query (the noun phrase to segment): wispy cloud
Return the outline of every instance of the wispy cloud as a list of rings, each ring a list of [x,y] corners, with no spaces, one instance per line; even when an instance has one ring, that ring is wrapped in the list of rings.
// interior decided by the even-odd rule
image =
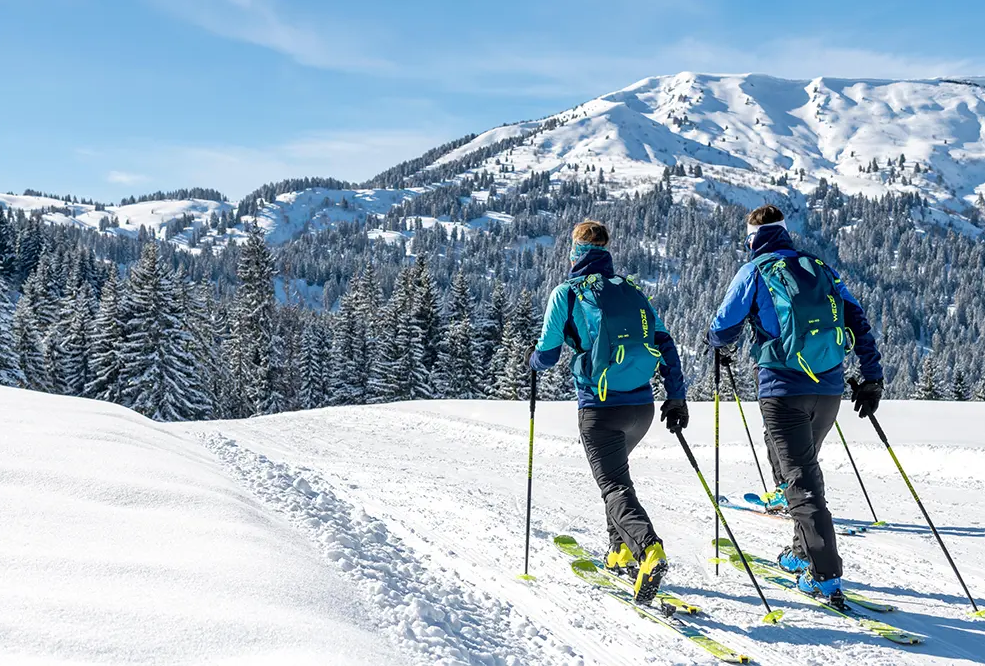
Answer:
[[[301,16],[293,16],[276,0],[147,0],[153,5],[166,12],[223,37],[265,47],[288,56],[303,65],[330,70],[381,73],[393,73],[397,67],[389,60],[366,51],[366,46],[371,40],[364,30],[349,29],[338,21],[327,24]]]
[[[361,181],[403,160],[415,157],[450,138],[441,132],[365,130],[361,131],[328,131],[303,135],[281,143],[257,147],[237,145],[179,145],[150,143],[122,149],[105,148],[99,151],[104,160],[127,164],[135,173],[112,171],[107,180],[115,185],[129,186],[144,183],[156,188],[167,189],[190,186],[214,187],[236,199],[263,183],[292,177],[315,176],[332,176],[344,180]],[[137,176],[136,171],[151,170],[156,174],[153,179]]]
[[[132,173],[114,170],[108,173],[106,177],[106,181],[112,184],[127,185],[134,185],[149,181],[149,177],[141,174]]]
[[[767,42],[753,42],[740,49],[692,36],[650,47],[634,46],[614,48],[610,40],[587,40],[576,49],[552,44],[548,38],[471,34],[467,48],[457,49],[452,56],[445,48],[403,48],[398,39],[381,39],[381,34],[366,34],[381,27],[343,25],[335,18],[294,15],[282,0],[148,0],[160,8],[219,35],[268,48],[288,56],[303,65],[334,71],[350,71],[429,82],[446,91],[545,98],[576,95],[595,96],[644,77],[683,71],[765,73],[783,77],[810,79],[821,75],[857,78],[928,78],[938,76],[979,74],[985,71],[985,60],[958,60],[845,46],[839,36],[803,36]],[[389,54],[400,52],[399,59]]]

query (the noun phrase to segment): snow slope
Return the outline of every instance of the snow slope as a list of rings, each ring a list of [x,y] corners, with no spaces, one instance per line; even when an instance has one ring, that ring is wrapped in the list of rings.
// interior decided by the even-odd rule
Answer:
[[[555,533],[572,533],[591,547],[605,542],[603,509],[577,441],[574,404],[541,404],[537,416],[531,568],[538,580],[521,583],[526,455],[525,403],[434,402],[328,409],[232,422],[156,424],[115,405],[0,388],[0,628],[0,664],[482,664],[491,666],[617,664],[712,664],[704,653],[592,591],[572,577],[550,540]],[[743,575],[727,566],[717,578],[708,562],[713,523],[707,502],[676,443],[656,425],[633,458],[634,479],[673,561],[667,585],[707,610],[695,623],[764,664],[780,666],[870,664],[912,666],[985,664],[985,624],[965,617],[966,603],[900,479],[867,425],[848,412],[843,425],[881,518],[891,523],[886,530],[839,541],[850,586],[902,607],[888,621],[928,637],[925,646],[897,647],[769,588],[771,603],[787,610],[783,627],[763,627],[754,592]],[[879,415],[974,592],[985,602],[985,521],[982,498],[985,449],[977,427],[985,413],[981,404],[887,403]],[[723,417],[722,491],[733,496],[755,488],[757,478],[735,409],[726,404]],[[829,440],[822,454],[831,505],[838,516],[863,522],[869,518],[841,445]],[[734,512],[727,515],[745,549],[769,556],[790,537],[786,523]],[[710,405],[694,405],[689,438],[705,471],[712,470]]]
[[[174,237],[171,241],[180,247],[187,248],[192,228],[199,229],[204,237],[212,236],[212,242],[220,246],[229,240],[243,237],[242,229],[231,229],[228,235],[220,236],[208,228],[211,214],[232,213],[235,204],[196,199],[141,202],[123,206],[108,206],[102,211],[97,211],[93,205],[69,204],[60,200],[43,197],[0,194],[0,208],[18,209],[26,211],[48,210],[42,217],[46,222],[98,229],[101,223],[108,224],[115,218],[120,226],[106,229],[106,233],[136,237],[142,227],[154,237],[164,240],[166,227],[169,222],[189,216],[193,219],[192,227]]]
[[[412,663],[377,633],[378,616],[359,601],[359,595],[310,540],[265,506],[260,498],[226,474],[219,461],[198,443],[122,408],[107,404],[0,387],[0,638],[0,663],[11,666],[105,664],[349,664]]]
[[[232,422],[173,425],[170,430],[192,429],[270,507],[285,513],[355,580],[373,576],[380,540],[353,540],[351,530],[334,519],[304,522],[310,508],[282,489],[291,477],[303,476],[313,493],[328,494],[385,525],[386,545],[394,543],[428,575],[457,579],[474,594],[489,593],[519,617],[503,641],[504,624],[486,624],[479,634],[517,647],[512,656],[525,664],[712,664],[705,654],[593,592],[572,577],[550,540],[557,533],[572,533],[591,547],[605,543],[603,509],[577,440],[574,404],[543,404],[538,407],[531,567],[537,581],[521,583],[526,475],[527,406],[521,403],[423,402],[384,406],[337,408]],[[712,511],[678,445],[657,425],[635,454],[632,466],[638,489],[665,542],[673,564],[667,585],[705,608],[708,617],[696,620],[716,637],[752,655],[758,664],[782,666],[867,664],[905,666],[985,663],[985,624],[965,617],[966,601],[890,460],[868,426],[846,408],[843,425],[876,506],[889,528],[865,537],[840,539],[848,585],[902,608],[887,621],[929,637],[925,645],[906,648],[893,645],[768,588],[771,603],[787,611],[783,627],[764,627],[755,593],[743,574],[726,566],[716,578],[711,564]],[[982,404],[887,403],[879,415],[978,599],[985,603],[985,513],[983,507],[985,449],[978,425],[985,414]],[[723,406],[722,492],[735,495],[755,489],[758,481],[735,407]],[[829,439],[821,456],[834,514],[865,523],[868,514],[840,443]],[[790,538],[788,524],[732,511],[727,516],[744,548],[769,557]],[[706,472],[713,470],[710,405],[694,405],[688,435]],[[447,596],[428,597],[441,638],[460,646],[466,636],[436,618],[451,612]],[[362,592],[388,612],[405,613],[405,603],[386,585]],[[754,404],[746,408],[754,425],[759,419]]]

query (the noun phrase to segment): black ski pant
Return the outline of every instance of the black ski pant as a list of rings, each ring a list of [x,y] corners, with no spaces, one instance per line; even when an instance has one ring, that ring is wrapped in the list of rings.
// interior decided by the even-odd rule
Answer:
[[[660,541],[646,512],[638,500],[629,471],[629,455],[646,434],[654,418],[654,404],[597,408],[584,408],[579,411],[579,425],[581,438],[594,477],[600,489],[605,506],[610,546],[614,550],[625,542],[638,562],[643,560],[646,547]]]
[[[837,550],[836,538],[831,514],[827,508],[823,476],[818,460],[821,444],[835,422],[841,402],[841,396],[805,395],[759,399],[765,426],[768,455],[776,484],[787,483],[786,495],[789,505],[789,513],[795,522],[793,542],[794,552],[807,557],[811,564],[811,573],[819,581],[842,576],[842,562]]]

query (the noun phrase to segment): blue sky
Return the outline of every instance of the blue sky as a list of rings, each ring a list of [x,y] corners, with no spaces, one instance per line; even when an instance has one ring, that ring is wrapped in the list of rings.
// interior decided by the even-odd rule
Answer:
[[[328,0],[0,0],[0,192],[34,189],[114,201],[125,195],[188,186],[217,187],[235,199],[265,182],[293,176],[326,175],[357,181],[453,138],[508,122],[552,114],[650,75],[683,72],[759,72],[798,79],[825,76],[885,78],[985,75],[985,60],[978,32],[985,18],[982,2],[927,3],[826,0],[822,3],[722,0],[551,0],[380,0],[359,2]]]

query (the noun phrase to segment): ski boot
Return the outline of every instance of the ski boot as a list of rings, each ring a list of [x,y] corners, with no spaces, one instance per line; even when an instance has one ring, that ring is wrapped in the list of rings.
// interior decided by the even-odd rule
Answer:
[[[661,544],[658,542],[645,548],[645,557],[639,566],[639,570],[634,587],[634,601],[640,605],[649,606],[659,590],[662,580],[668,569],[667,559]]]
[[[611,550],[608,554],[604,563],[607,570],[621,576],[626,576],[634,580],[638,574],[639,566],[630,550],[626,544],[622,542],[617,549]]]
[[[788,546],[778,555],[777,560],[778,566],[783,570],[793,574],[799,574],[808,570],[811,563],[804,557],[795,552],[792,547]]]
[[[766,493],[762,498],[767,513],[787,513],[789,507],[785,492],[788,484],[784,483],[777,486],[776,490],[771,493]]]
[[[837,577],[822,581],[816,580],[809,570],[800,574],[797,582],[799,590],[814,597],[821,599],[824,603],[837,609],[842,609],[846,608],[846,602],[841,583],[841,578]]]

